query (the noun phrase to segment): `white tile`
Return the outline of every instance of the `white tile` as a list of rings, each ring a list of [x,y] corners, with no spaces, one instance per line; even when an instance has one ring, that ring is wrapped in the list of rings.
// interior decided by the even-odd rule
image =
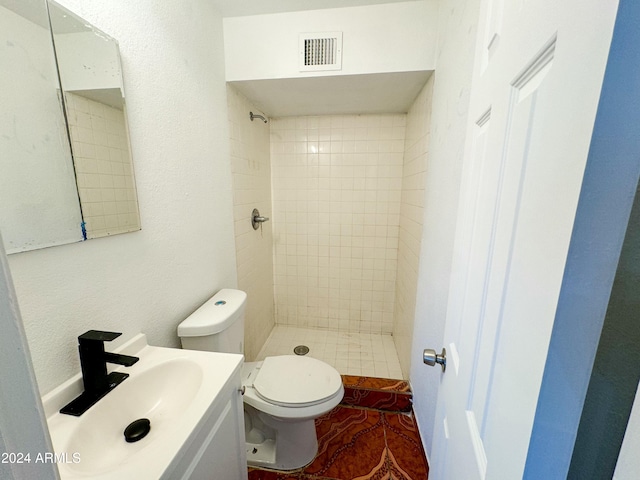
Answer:
[[[270,355],[292,354],[295,346],[303,344],[310,347],[310,356],[317,358],[330,364],[342,374],[371,376],[398,379],[402,378],[399,362],[391,336],[366,333],[340,332],[305,328],[294,326],[276,325],[267,341],[260,351],[257,360],[261,360]]]

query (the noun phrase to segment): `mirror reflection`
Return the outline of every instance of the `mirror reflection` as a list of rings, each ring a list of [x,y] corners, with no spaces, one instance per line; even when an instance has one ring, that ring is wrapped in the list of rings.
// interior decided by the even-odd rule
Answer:
[[[140,230],[138,210],[128,136],[119,49],[116,41],[54,2],[49,2],[49,10],[60,79],[63,90],[79,195],[87,239]]]
[[[82,220],[64,117],[59,97],[60,90],[52,46],[45,2],[34,0],[0,0],[0,133],[0,228],[7,253],[13,253],[83,240],[81,227]]]
[[[46,4],[41,0],[0,0],[0,100],[3,106],[0,112],[0,228],[8,254],[137,230],[140,226],[128,134],[118,46],[116,41],[53,2],[48,4],[56,52],[55,57]]]

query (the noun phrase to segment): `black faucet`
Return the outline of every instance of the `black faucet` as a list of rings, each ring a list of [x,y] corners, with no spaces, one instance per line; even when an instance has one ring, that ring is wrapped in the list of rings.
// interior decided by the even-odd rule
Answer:
[[[105,352],[104,342],[113,340],[121,335],[122,333],[91,330],[78,337],[80,358],[84,387],[84,392],[78,397],[61,409],[59,413],[80,416],[129,376],[127,373],[115,372],[107,373],[107,363],[112,363],[128,366],[135,364],[140,359],[136,357]]]

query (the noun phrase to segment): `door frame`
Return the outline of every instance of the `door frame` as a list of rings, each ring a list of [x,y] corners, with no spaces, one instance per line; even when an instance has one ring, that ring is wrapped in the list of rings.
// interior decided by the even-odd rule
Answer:
[[[0,464],[0,478],[15,478],[52,480],[60,478],[55,463],[35,461],[38,455],[53,452],[52,445],[30,355],[23,325],[5,251],[0,231],[0,327],[2,331],[0,338],[0,392],[12,392],[7,395],[0,394],[0,453],[30,455],[30,462],[22,461],[9,462]]]
[[[640,174],[640,88],[628,88],[640,84],[640,31],[636,28],[640,20],[640,5],[632,0],[620,0],[585,172],[543,378],[524,474],[524,479],[563,478],[567,475],[597,348]]]

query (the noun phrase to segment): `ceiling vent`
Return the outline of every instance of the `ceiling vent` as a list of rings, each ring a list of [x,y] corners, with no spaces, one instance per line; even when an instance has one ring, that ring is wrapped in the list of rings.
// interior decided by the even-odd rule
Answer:
[[[300,50],[300,71],[341,70],[342,60],[342,32],[325,32],[323,33],[308,33],[300,34],[299,46]]]

